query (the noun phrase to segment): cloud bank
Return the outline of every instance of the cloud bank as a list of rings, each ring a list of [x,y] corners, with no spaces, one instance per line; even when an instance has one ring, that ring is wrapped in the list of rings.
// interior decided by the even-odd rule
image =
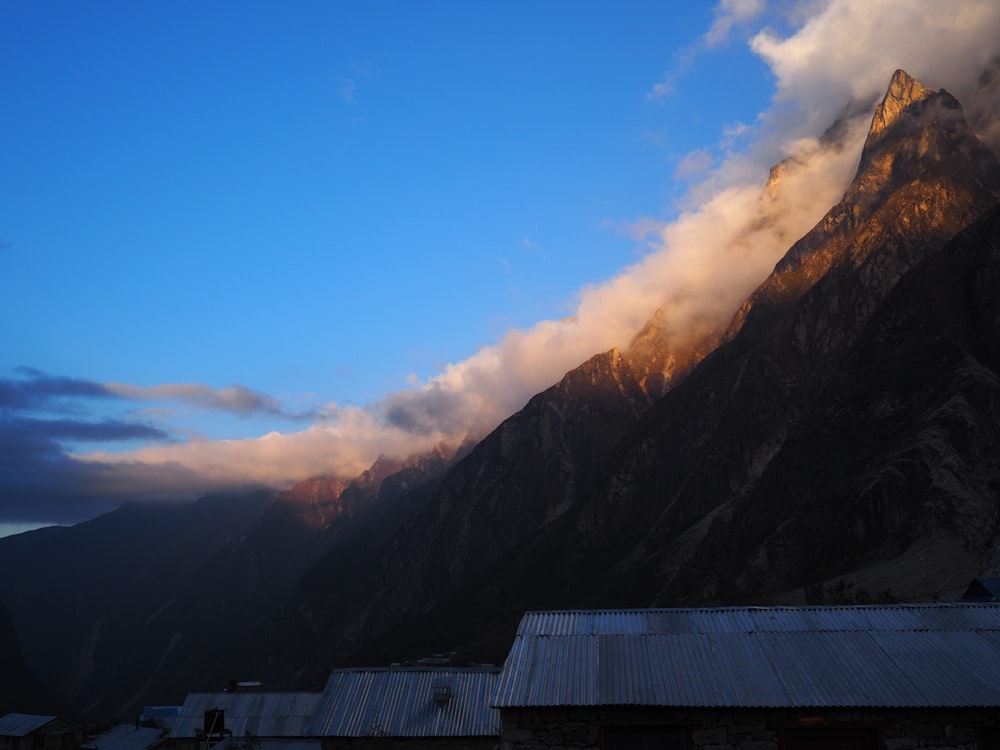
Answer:
[[[692,162],[717,165],[688,194],[680,217],[669,223],[639,217],[635,222],[649,249],[643,258],[611,279],[580,290],[574,314],[568,319],[544,321],[529,329],[509,331],[498,343],[446,368],[436,377],[363,408],[335,408],[298,415],[286,413],[274,398],[238,386],[217,390],[198,385],[133,386],[47,378],[31,372],[20,383],[0,382],[0,403],[36,407],[59,396],[102,399],[175,399],[202,408],[316,420],[305,429],[244,440],[168,442],[123,452],[104,450],[62,454],[55,433],[70,426],[14,424],[24,434],[37,430],[33,461],[48,461],[54,469],[49,491],[72,481],[91,500],[193,493],[249,482],[281,485],[317,474],[355,475],[381,454],[401,456],[423,451],[440,442],[483,435],[571,369],[597,352],[624,346],[657,309],[662,310],[674,337],[724,328],[743,299],[764,279],[787,248],[839,200],[853,175],[875,101],[883,93],[894,69],[902,67],[932,88],[946,87],[960,98],[972,93],[981,70],[996,52],[1000,38],[1000,5],[991,0],[940,3],[936,0],[838,0],[790,4],[768,12],[761,1],[722,0],[701,43],[706,50],[739,32],[773,72],[775,89],[772,102],[751,127],[747,149],[729,154],[725,133],[715,154],[693,154]],[[824,131],[839,118],[842,126],[836,139],[823,138]],[[783,161],[776,180],[765,186],[769,167]],[[113,434],[122,424],[90,428]],[[38,520],[26,512],[20,520]]]

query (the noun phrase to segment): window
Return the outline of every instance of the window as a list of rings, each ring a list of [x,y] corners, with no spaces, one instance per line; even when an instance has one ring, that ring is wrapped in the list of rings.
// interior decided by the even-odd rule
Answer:
[[[637,726],[603,726],[603,750],[687,750],[687,731],[686,727],[639,725]]]
[[[45,734],[35,734],[32,739],[32,746],[33,750],[40,750],[45,747]]]

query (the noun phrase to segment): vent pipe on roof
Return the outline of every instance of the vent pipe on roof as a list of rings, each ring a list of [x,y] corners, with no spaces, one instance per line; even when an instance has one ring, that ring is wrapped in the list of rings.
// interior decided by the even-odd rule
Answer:
[[[441,684],[433,686],[433,699],[436,705],[442,707],[448,704],[452,697],[452,690],[450,685],[444,684]]]

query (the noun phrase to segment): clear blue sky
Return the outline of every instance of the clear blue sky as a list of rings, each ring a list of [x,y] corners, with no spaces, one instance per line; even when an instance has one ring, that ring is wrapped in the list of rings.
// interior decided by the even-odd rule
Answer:
[[[250,438],[305,429],[330,405],[361,407],[428,380],[514,330],[573,313],[581,290],[638,261],[648,247],[628,231],[640,219],[672,220],[689,185],[742,146],[736,133],[770,107],[775,75],[747,41],[767,25],[779,36],[804,20],[779,2],[779,13],[760,0],[724,0],[720,3],[608,2],[301,2],[98,2],[7,2],[0,7],[0,175],[0,453],[0,520],[73,520],[88,513],[40,512],[32,491],[50,469],[79,476],[69,452],[133,449],[151,443]],[[56,496],[65,484],[40,491]]]

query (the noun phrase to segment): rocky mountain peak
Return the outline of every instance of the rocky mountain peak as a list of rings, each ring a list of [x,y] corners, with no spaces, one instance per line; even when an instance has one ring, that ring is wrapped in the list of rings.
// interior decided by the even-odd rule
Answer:
[[[897,69],[894,73],[883,99],[876,108],[868,136],[869,140],[876,139],[890,126],[898,120],[907,107],[935,93],[917,80],[901,69]]]

